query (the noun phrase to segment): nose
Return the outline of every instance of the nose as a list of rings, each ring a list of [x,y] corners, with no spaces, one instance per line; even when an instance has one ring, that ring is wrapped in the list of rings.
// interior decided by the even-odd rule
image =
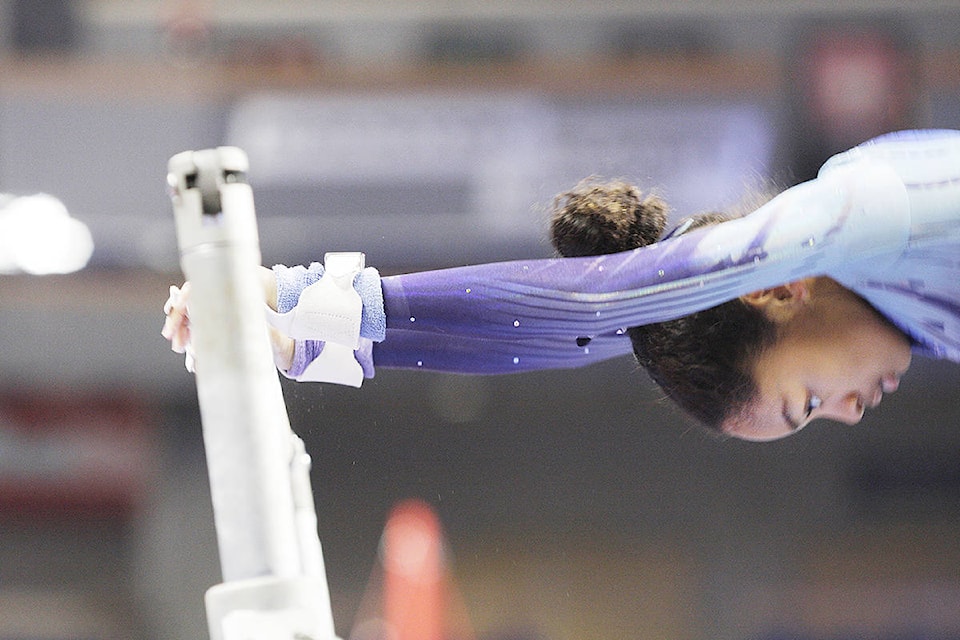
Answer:
[[[859,393],[851,393],[849,394],[837,397],[834,401],[829,403],[822,413],[823,416],[841,423],[852,425],[859,423],[863,417],[865,408],[865,403]]]

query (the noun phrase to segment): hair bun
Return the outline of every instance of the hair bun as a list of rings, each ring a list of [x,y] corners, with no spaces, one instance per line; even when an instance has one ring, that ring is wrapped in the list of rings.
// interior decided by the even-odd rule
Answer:
[[[667,207],[665,202],[657,196],[642,194],[639,189],[623,181],[598,182],[593,178],[579,184],[573,190],[560,194],[555,198],[551,226],[551,241],[556,250],[564,257],[588,256],[621,252],[648,245],[658,241],[667,223]]]

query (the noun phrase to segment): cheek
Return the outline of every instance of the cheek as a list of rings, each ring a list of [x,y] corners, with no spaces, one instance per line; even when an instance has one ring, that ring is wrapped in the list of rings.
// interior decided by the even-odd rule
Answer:
[[[854,354],[860,349],[849,341],[841,340],[836,334],[827,332],[820,334],[795,336],[785,339],[773,350],[772,359],[781,373],[792,372],[802,376],[807,376],[816,372],[839,369]]]
[[[816,349],[810,349],[802,362],[797,365],[799,369],[804,370],[809,385],[820,385],[825,393],[827,389],[844,390],[850,388],[860,389],[871,385],[882,376],[890,372],[902,372],[910,365],[910,345],[903,340],[875,334],[871,336],[859,336],[855,339],[839,342]]]
[[[845,350],[850,358],[865,363],[872,363],[885,366],[893,366],[905,360],[909,365],[910,349],[909,341],[897,330],[883,323],[877,321],[872,324],[864,325],[861,330],[850,336]]]
[[[805,394],[811,389],[821,394],[839,385],[844,386],[857,377],[864,364],[863,349],[861,345],[847,340],[838,340],[836,336],[824,336],[787,339],[769,352],[765,364],[764,376],[768,384],[773,384],[785,393],[796,395]]]

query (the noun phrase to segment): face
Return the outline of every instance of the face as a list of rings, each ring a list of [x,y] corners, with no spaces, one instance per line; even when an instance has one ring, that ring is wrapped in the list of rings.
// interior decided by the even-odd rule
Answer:
[[[794,433],[812,421],[820,418],[851,425],[858,424],[866,409],[878,406],[884,393],[894,392],[911,361],[910,345],[907,338],[858,297],[831,280],[819,278],[800,283],[801,288],[772,297],[764,303],[772,305],[769,310],[778,326],[778,340],[758,358],[753,369],[758,395],[740,416],[724,425],[724,431],[734,437],[759,441],[777,439]]]

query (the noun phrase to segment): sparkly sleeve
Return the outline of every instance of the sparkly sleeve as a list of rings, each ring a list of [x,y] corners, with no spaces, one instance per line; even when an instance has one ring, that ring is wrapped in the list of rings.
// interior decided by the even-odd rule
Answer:
[[[768,268],[764,278],[756,278],[756,258],[770,266],[787,261],[751,248],[743,256],[709,256],[701,250],[704,235],[699,233],[642,249],[599,257],[497,263],[387,277],[382,280],[387,319],[386,339],[373,349],[376,366],[473,373],[501,373],[524,370],[577,367],[629,353],[631,348],[625,328],[676,318],[721,303],[764,284],[766,280],[781,280],[780,269]]]

